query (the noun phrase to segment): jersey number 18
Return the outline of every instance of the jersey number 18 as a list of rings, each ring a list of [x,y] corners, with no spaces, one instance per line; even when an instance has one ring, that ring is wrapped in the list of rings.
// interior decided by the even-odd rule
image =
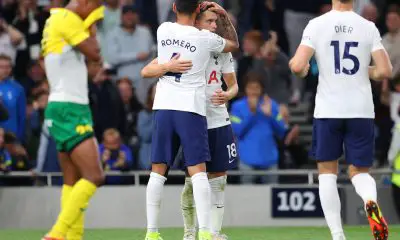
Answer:
[[[359,59],[354,55],[351,54],[350,51],[352,47],[358,47],[359,43],[357,42],[345,42],[345,48],[342,59],[344,60],[348,60],[352,61],[354,65],[353,69],[348,69],[344,67],[342,69],[341,66],[340,45],[340,41],[333,41],[332,40],[331,45],[334,49],[334,54],[335,70],[335,74],[339,74],[343,73],[347,75],[353,75],[357,73],[359,71],[360,65]]]

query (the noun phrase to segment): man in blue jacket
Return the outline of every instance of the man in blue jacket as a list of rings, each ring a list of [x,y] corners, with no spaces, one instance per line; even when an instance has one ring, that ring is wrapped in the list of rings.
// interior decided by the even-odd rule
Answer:
[[[12,65],[11,58],[5,55],[0,55],[0,98],[3,104],[8,111],[9,115],[8,120],[0,122],[0,126],[6,130],[15,134],[20,142],[23,142],[25,133],[26,106],[26,102],[25,93],[23,88],[20,84],[15,81],[10,77],[12,69]]]
[[[258,74],[248,74],[247,81],[245,87],[246,96],[232,104],[231,119],[233,129],[238,139],[239,153],[241,160],[241,170],[252,170],[250,169],[265,170],[277,167],[279,156],[279,152],[275,137],[283,138],[287,132],[288,128],[279,113],[279,104],[267,96],[262,96],[263,88]],[[248,176],[243,176],[242,182],[247,183],[251,183],[253,178]],[[267,176],[262,178],[262,183],[271,182],[275,178]]]

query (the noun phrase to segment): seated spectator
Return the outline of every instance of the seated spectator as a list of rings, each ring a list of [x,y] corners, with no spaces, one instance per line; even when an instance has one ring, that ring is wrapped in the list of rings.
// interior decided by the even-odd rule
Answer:
[[[274,100],[263,94],[263,87],[261,81],[261,77],[255,73],[248,73],[245,89],[246,96],[234,102],[232,106],[231,117],[232,127],[234,132],[238,138],[238,149],[241,160],[240,170],[258,170],[277,169],[279,157],[279,152],[275,138],[276,136],[282,139],[285,135],[287,131],[287,127],[284,121],[279,114],[279,106]],[[276,182],[277,176],[264,176],[260,178],[262,183],[271,183]],[[250,183],[254,181],[254,178],[250,176],[242,176],[242,183]]]
[[[132,82],[139,100],[143,103],[145,102],[145,96],[142,95],[147,91],[147,87],[143,87],[147,82],[147,80],[143,82],[140,73],[141,69],[146,65],[151,56],[151,53],[154,43],[150,30],[148,28],[138,25],[139,19],[137,9],[128,5],[122,8],[121,25],[108,34],[107,39],[107,62],[117,69],[117,74],[119,78],[128,77]]]
[[[139,140],[137,130],[137,121],[139,112],[143,109],[143,107],[136,97],[134,89],[131,82],[128,78],[123,78],[117,81],[117,85],[122,99],[123,105],[125,111],[126,121],[125,127],[124,142],[128,144],[134,151],[136,154],[139,147]]]
[[[144,109],[139,113],[138,120],[138,125],[137,127],[140,141],[139,160],[139,168],[143,170],[151,170],[151,162],[150,157],[152,140],[153,120],[153,113],[152,109],[156,90],[156,84],[153,84],[149,89],[147,95],[147,103]]]
[[[292,94],[291,87],[291,72],[289,68],[289,59],[286,54],[282,52],[279,48],[277,44],[277,36],[275,33],[271,33],[271,39],[266,42],[261,49],[261,58],[254,62],[252,70],[256,72],[261,76],[263,76],[262,81],[265,88],[265,93],[273,99],[279,103],[283,103],[285,104],[289,103]]]
[[[131,169],[134,162],[133,158],[132,153],[129,147],[122,143],[122,140],[119,132],[115,129],[107,129],[103,135],[103,143],[99,147],[100,155],[104,170],[107,171],[113,170],[118,171],[125,171]],[[106,177],[106,184],[120,184],[124,182],[123,177],[115,176]]]
[[[7,172],[11,171],[12,164],[12,160],[10,155],[6,148],[5,147],[5,141],[4,136],[5,138],[5,132],[3,128],[0,128],[0,171],[3,172]]]
[[[25,113],[26,105],[26,99],[24,90],[22,86],[10,77],[12,68],[11,58],[5,55],[0,55],[0,97],[2,102],[6,108],[9,114],[9,119],[6,121],[0,122],[0,127],[15,134],[20,142],[24,142],[26,111]]]
[[[389,55],[391,62],[393,66],[393,77],[400,73],[400,6],[396,5],[392,5],[389,10],[386,17],[386,25],[388,29],[388,33],[383,36],[382,43],[386,49]]]
[[[32,90],[40,85],[46,78],[45,72],[43,68],[40,66],[39,61],[33,61],[28,66],[27,75],[25,78],[20,79],[20,84],[24,87],[25,91],[27,97],[31,97],[33,94]]]
[[[125,133],[125,120],[126,118],[121,97],[119,91],[115,85],[111,80],[111,77],[107,69],[103,68],[99,63],[93,62],[88,62],[89,92],[89,99],[93,117],[95,135],[98,141],[101,142],[104,130],[111,128],[116,128],[123,136]]]
[[[2,102],[0,100],[0,121],[4,121],[8,120],[9,116],[8,111]]]

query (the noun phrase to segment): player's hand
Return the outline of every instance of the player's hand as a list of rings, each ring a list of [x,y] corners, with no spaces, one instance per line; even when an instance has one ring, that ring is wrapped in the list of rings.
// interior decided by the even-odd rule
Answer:
[[[310,64],[308,63],[306,67],[300,77],[303,78],[305,78],[308,74],[310,68]]]
[[[180,56],[180,54],[178,54],[171,58],[171,59],[166,65],[169,72],[178,73],[184,73],[190,70],[193,66],[192,61],[190,60],[179,60]]]
[[[221,6],[218,4],[214,2],[213,2],[206,1],[201,4],[201,9],[206,9],[214,12],[220,15],[227,15],[227,11]]]
[[[268,96],[264,96],[264,101],[261,106],[261,109],[264,114],[269,117],[272,115],[272,107],[271,100]]]
[[[140,52],[142,53],[137,54],[136,58],[140,61],[144,61],[146,60],[150,57],[150,53],[144,52]]]
[[[217,106],[222,105],[228,102],[230,100],[229,96],[230,98],[229,94],[221,89],[217,89],[214,93],[211,98],[211,102],[215,105]]]

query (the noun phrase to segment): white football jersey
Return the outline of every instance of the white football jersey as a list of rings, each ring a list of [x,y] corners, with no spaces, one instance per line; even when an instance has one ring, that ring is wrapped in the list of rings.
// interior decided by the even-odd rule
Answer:
[[[206,115],[207,119],[208,129],[219,128],[230,124],[230,117],[225,104],[217,106],[211,102],[211,98],[214,93],[217,89],[221,89],[222,85],[222,78],[223,74],[232,73],[234,72],[234,63],[233,58],[231,53],[211,53],[211,58],[206,71],[206,76],[207,84],[206,93],[207,101],[206,105],[207,111]]]
[[[317,91],[314,118],[373,118],[375,117],[372,93],[368,70],[371,62],[371,53],[378,50],[383,49],[380,33],[374,24],[351,11],[343,12],[333,10],[325,14],[310,21],[304,32],[301,44],[311,47],[315,50],[315,56],[319,70],[319,81]]]
[[[223,38],[215,34],[205,30],[199,30],[192,26],[181,25],[177,23],[165,22],[159,26],[157,32],[158,54],[158,63],[161,64],[168,62],[174,55],[180,53],[180,60],[191,60],[194,66],[186,73],[182,74],[168,73],[161,77],[157,85],[155,98],[153,108],[155,110],[173,110],[191,112],[206,116],[206,79],[205,72],[209,62],[211,52],[218,53],[222,52],[225,46],[226,42]]]

